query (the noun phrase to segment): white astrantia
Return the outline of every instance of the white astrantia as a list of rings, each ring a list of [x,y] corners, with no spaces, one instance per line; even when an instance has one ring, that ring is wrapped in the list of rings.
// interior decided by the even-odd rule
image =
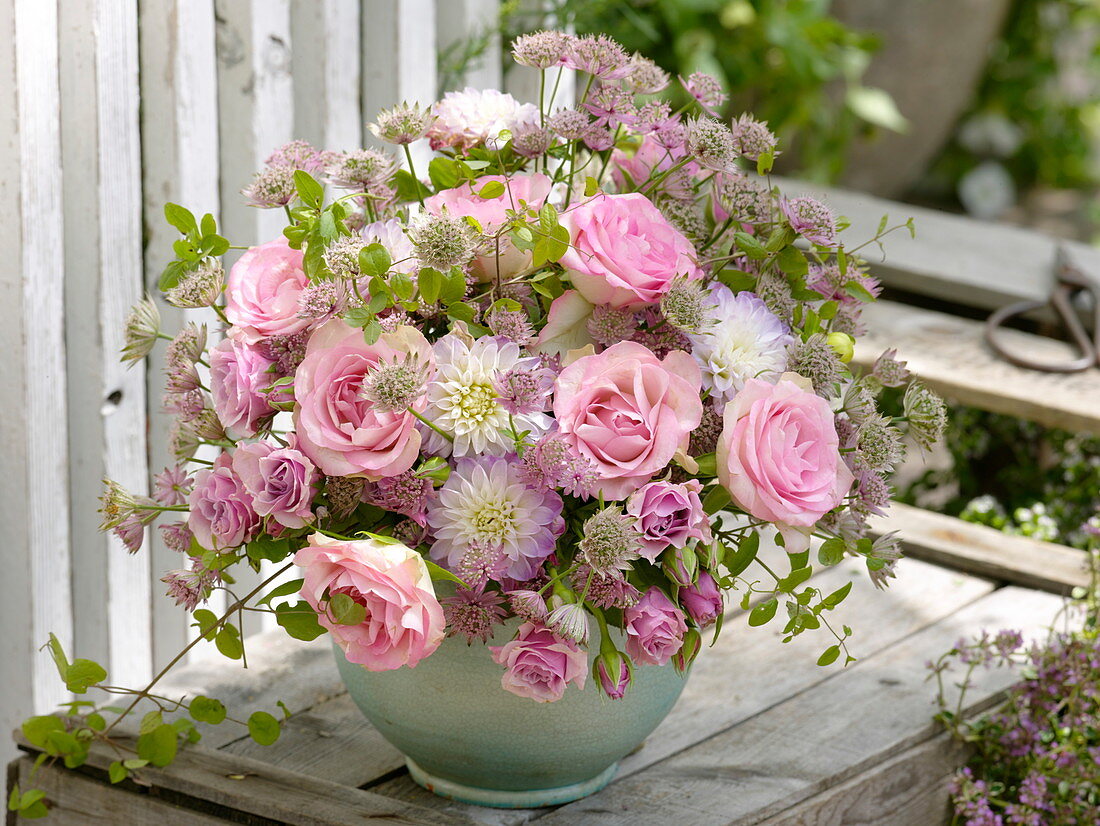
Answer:
[[[709,389],[714,398],[724,403],[732,399],[749,378],[773,379],[787,368],[787,349],[794,341],[785,324],[771,312],[759,297],[750,292],[734,293],[723,284],[716,283],[711,286],[712,305],[709,314],[713,322],[700,331],[688,334],[692,347],[692,353],[701,368],[704,388]]]
[[[540,366],[538,359],[523,356],[519,347],[513,342],[490,336],[471,341],[454,333],[441,337],[433,346],[436,362],[436,376],[428,386],[426,407],[422,415],[428,421],[453,438],[451,442],[433,430],[423,428],[426,451],[439,455],[461,457],[473,455],[502,455],[514,451],[514,439],[509,430],[514,425],[516,432],[530,431],[529,439],[536,440],[550,428],[552,420],[542,412],[521,413],[511,416],[498,399],[495,384],[498,378],[514,368],[534,370]]]

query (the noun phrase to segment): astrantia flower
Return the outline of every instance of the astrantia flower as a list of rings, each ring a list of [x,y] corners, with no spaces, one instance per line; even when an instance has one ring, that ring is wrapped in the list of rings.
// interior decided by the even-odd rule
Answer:
[[[576,109],[563,109],[550,116],[548,123],[550,130],[565,140],[578,140],[583,138],[591,125],[591,118],[587,113]]]
[[[616,80],[626,77],[631,72],[631,58],[621,45],[605,35],[588,35],[571,39],[564,63],[567,67],[593,75],[603,80]]]
[[[731,130],[724,123],[712,118],[699,118],[688,121],[687,128],[686,144],[688,152],[700,165],[717,172],[732,173],[737,171],[737,150]]]
[[[550,402],[550,393],[554,385],[555,375],[551,370],[540,367],[513,368],[498,376],[493,388],[497,391],[497,400],[510,414],[519,415],[546,412]]]
[[[169,344],[166,350],[165,357],[166,364],[169,368],[174,365],[188,362],[193,363],[201,358],[206,345],[207,335],[206,326],[188,322],[180,330]]]
[[[606,127],[594,123],[588,127],[583,136],[583,140],[586,146],[591,150],[595,152],[601,152],[611,148],[614,144],[614,137],[611,131]]]
[[[946,406],[941,398],[919,382],[914,381],[907,388],[903,398],[903,412],[909,423],[909,433],[923,449],[929,449],[941,437],[947,422]]]
[[[342,236],[326,248],[322,256],[325,264],[338,278],[345,279],[357,277],[360,273],[358,257],[360,252],[368,243],[360,237],[353,237]]]
[[[386,510],[401,514],[422,525],[424,524],[427,505],[433,488],[430,480],[416,476],[414,471],[410,470],[394,476],[384,477],[366,487],[363,497],[371,503]]]
[[[834,262],[822,265],[812,264],[807,275],[807,286],[812,290],[822,295],[824,301],[835,301],[839,306],[831,327],[832,331],[841,332],[854,336],[862,335],[866,330],[861,318],[865,303],[849,292],[848,286],[852,281],[877,298],[882,289],[878,279],[870,275],[857,266],[850,263],[845,273],[841,273],[839,266]]]
[[[510,310],[498,308],[490,312],[484,322],[494,334],[507,339],[522,347],[534,340],[535,334],[527,313],[521,310]]]
[[[436,377],[429,385],[424,417],[453,438],[452,443],[434,431],[425,429],[428,451],[441,455],[452,454],[457,457],[473,455],[501,455],[513,449],[513,438],[508,432],[511,426],[507,409],[500,403],[496,386],[499,377],[513,369],[532,370],[539,368],[538,359],[521,356],[519,347],[512,342],[485,336],[470,343],[454,334],[448,334],[437,341],[433,348],[436,360]],[[551,423],[549,417],[540,412],[513,415],[516,431],[529,430],[536,439],[547,430]]]
[[[570,640],[582,646],[587,646],[589,637],[589,625],[586,612],[581,604],[575,603],[564,603],[551,611],[546,621],[546,626],[564,639]]]
[[[594,125],[614,127],[620,125],[631,125],[636,117],[636,108],[634,104],[632,95],[616,85],[602,85],[591,93],[582,106],[595,117]]]
[[[371,149],[361,149],[339,155],[325,168],[328,179],[333,185],[341,188],[358,190],[377,195],[382,193],[389,186],[388,182],[397,169],[397,162],[386,153]]]
[[[785,325],[768,310],[761,299],[749,292],[733,293],[721,283],[714,283],[711,288],[713,304],[710,314],[713,324],[698,333],[689,334],[693,356],[701,368],[704,387],[710,389],[715,397],[722,401],[729,401],[750,378],[772,378],[784,371],[787,361],[787,348],[794,341]]]
[[[403,411],[414,406],[424,393],[431,365],[420,363],[415,354],[410,353],[400,358],[382,359],[367,372],[360,389],[360,396],[373,404],[376,409],[383,412]]]
[[[190,491],[192,480],[186,469],[178,464],[162,471],[154,476],[154,497],[161,505],[172,506],[184,504]]]
[[[709,295],[700,281],[696,280],[680,279],[673,283],[668,292],[662,297],[660,305],[664,317],[668,323],[686,333],[698,333],[704,330],[712,320],[707,312],[710,304]]]
[[[479,90],[468,87],[461,91],[448,92],[434,108],[435,119],[427,133],[433,149],[450,148],[462,151],[484,143],[493,149],[500,134],[503,130],[514,131],[521,125],[533,125],[539,122],[539,109],[532,104],[521,104],[512,96],[493,89]]]
[[[876,360],[872,369],[872,374],[877,382],[884,387],[899,387],[905,384],[911,376],[905,361],[896,360],[897,353],[896,349],[891,349],[882,353]]]
[[[629,67],[629,72],[625,78],[625,83],[631,91],[637,94],[656,94],[667,88],[670,82],[670,75],[660,68],[655,62],[636,52],[632,57]]]
[[[313,281],[299,294],[299,317],[321,320],[326,320],[343,312],[347,301],[347,293],[342,283],[331,279]]]
[[[146,296],[131,308],[124,325],[124,344],[121,357],[122,361],[137,361],[148,355],[152,350],[157,340],[160,329],[160,317],[158,309],[150,297]]]
[[[571,37],[563,32],[554,30],[529,33],[516,38],[512,45],[512,54],[517,64],[538,69],[546,69],[562,63],[566,55]]]
[[[767,125],[746,114],[742,114],[732,125],[732,130],[737,150],[740,154],[754,162],[758,160],[760,156],[771,153],[774,157],[777,140],[774,134],[768,129]]]
[[[168,586],[167,595],[175,601],[177,606],[183,607],[190,612],[209,597],[213,587],[220,579],[220,572],[204,567],[200,558],[191,556],[191,569],[185,569],[170,571],[160,580]]]
[[[545,436],[524,452],[524,477],[528,484],[540,489],[560,489],[569,495],[583,497],[588,495],[599,478],[595,466],[574,450],[568,440],[562,435],[554,433]]]
[[[728,95],[724,92],[720,83],[715,77],[703,72],[695,72],[686,79],[681,76],[680,81],[684,88],[699,104],[707,113],[713,116],[717,114],[717,111],[727,99]]]
[[[321,171],[329,157],[329,153],[319,151],[308,142],[303,140],[293,140],[276,149],[264,162],[270,167],[284,167],[292,170],[302,170],[312,175]]]
[[[324,483],[324,493],[331,514],[338,519],[343,519],[350,515],[363,500],[363,496],[366,480],[361,477],[326,476]]]
[[[580,564],[571,576],[572,587],[579,594],[587,592],[585,601],[594,606],[605,609],[615,608],[624,609],[636,604],[641,593],[622,576],[604,576],[594,573],[588,565]]]
[[[262,340],[258,346],[264,356],[273,361],[278,372],[282,376],[292,376],[304,357],[307,343],[310,335],[309,330],[293,334],[272,336]]]
[[[409,237],[416,250],[416,257],[422,265],[445,271],[454,266],[461,266],[469,263],[476,253],[479,241],[477,232],[473,228],[464,218],[449,214],[445,210],[439,214],[422,214],[415,220],[409,230]]]
[[[408,145],[424,137],[432,122],[432,115],[429,109],[421,109],[415,104],[403,102],[388,109],[381,110],[378,114],[375,122],[369,125],[370,132],[382,141],[398,145]]]
[[[533,489],[523,482],[521,465],[502,457],[479,456],[475,459],[459,460],[453,473],[428,506],[427,521],[435,538],[431,551],[432,558],[457,570],[470,546],[476,543],[498,549],[504,562],[497,577],[524,580],[534,575],[542,561],[553,552],[557,539],[564,531],[561,499],[553,492]]]
[[[506,610],[502,607],[503,597],[499,592],[493,591],[478,592],[463,588],[458,588],[455,595],[441,600],[448,628],[447,632],[448,636],[464,635],[470,645],[477,638],[483,643],[487,642],[494,632],[494,627],[504,621]]]
[[[527,158],[533,158],[543,155],[550,147],[552,143],[552,135],[548,130],[533,124],[521,123],[516,126],[512,133],[513,148],[516,153]]]
[[[618,572],[629,569],[629,563],[641,554],[642,538],[635,527],[635,518],[624,513],[620,507],[609,506],[598,511],[586,520],[582,527],[582,537],[579,543],[580,554],[589,567],[597,574],[604,576],[615,576]]]
[[[791,199],[780,198],[780,209],[795,232],[814,244],[827,245],[832,244],[836,238],[836,224],[835,217],[830,209],[819,201],[809,197],[804,196]]]
[[[190,552],[193,536],[186,522],[180,522],[164,523],[159,526],[165,546],[170,550],[181,554]]]
[[[220,297],[224,282],[224,270],[220,261],[214,257],[202,260],[198,267],[185,273],[177,285],[165,292],[165,300],[174,307],[183,308],[199,308],[211,306]]]
[[[874,416],[861,424],[855,433],[859,460],[862,465],[873,470],[890,471],[904,458],[904,448],[899,430],[892,425],[889,419],[881,416]]]
[[[288,205],[297,195],[293,175],[295,171],[293,167],[280,165],[281,166],[269,166],[256,173],[253,180],[240,191],[252,206],[271,209]]]
[[[730,217],[744,224],[768,223],[772,220],[772,201],[770,191],[761,180],[739,173],[729,175],[716,176],[715,192],[719,205]]]
[[[618,309],[605,304],[594,305],[590,316],[586,323],[586,329],[598,345],[608,347],[625,340],[630,340],[638,328],[638,323],[633,312],[625,309]]]
[[[767,270],[758,277],[755,288],[755,292],[764,303],[769,311],[784,321],[790,321],[798,303],[794,297],[791,287],[785,275],[773,270]]]
[[[539,623],[545,623],[549,613],[545,600],[538,592],[526,588],[509,592],[509,603],[512,610],[516,615],[528,621]]]
[[[835,350],[829,343],[825,335],[819,333],[811,336],[806,341],[796,341],[789,350],[789,370],[810,379],[816,393],[827,398],[835,398],[838,394],[838,387],[844,368]]]

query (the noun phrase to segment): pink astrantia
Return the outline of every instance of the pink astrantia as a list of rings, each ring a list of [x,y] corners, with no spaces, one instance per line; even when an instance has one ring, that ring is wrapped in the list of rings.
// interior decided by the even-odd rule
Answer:
[[[717,476],[736,504],[752,516],[777,525],[783,533],[788,552],[796,553],[808,547],[810,529],[823,515],[840,505],[855,479],[842,458],[833,414],[827,401],[815,394],[805,378],[788,372],[775,384],[752,378],[724,409],[722,432],[716,450]]]
[[[444,615],[422,556],[400,543],[374,538],[352,541],[337,540],[318,534],[312,534],[308,545],[297,552],[293,562],[303,570],[302,598],[318,613],[318,622],[329,631],[349,662],[358,664],[370,671],[388,671],[404,666],[414,667],[437,649],[444,636]],[[365,619],[359,625],[346,625],[335,622],[328,616],[327,601],[341,593],[365,608]]]
[[[598,354],[582,357],[563,370],[557,380],[553,406],[559,429],[577,452],[593,464],[600,480],[593,486],[607,499],[622,499],[646,483],[672,460],[678,450],[686,450],[692,430],[699,426],[702,414],[699,368],[688,354],[675,350],[662,361],[640,344],[624,341]]]
[[[489,649],[495,662],[506,667],[501,682],[502,687],[513,694],[540,702],[553,702],[561,699],[568,685],[572,684],[582,690],[586,681],[588,667],[586,654],[577,644],[560,638],[544,626],[526,622],[520,626],[515,638],[502,646],[490,646]]]

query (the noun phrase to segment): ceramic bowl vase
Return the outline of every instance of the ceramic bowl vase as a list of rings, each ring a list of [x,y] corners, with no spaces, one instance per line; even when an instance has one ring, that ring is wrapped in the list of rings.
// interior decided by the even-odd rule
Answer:
[[[623,699],[614,701],[603,696],[589,676],[583,691],[570,686],[560,701],[542,704],[504,691],[501,686],[502,667],[494,662],[485,644],[468,645],[463,638],[447,637],[437,651],[414,667],[373,673],[347,661],[338,647],[335,651],[338,668],[353,700],[382,735],[405,755],[410,775],[419,785],[440,796],[484,806],[522,808],[561,804],[594,793],[611,781],[620,759],[637,748],[673,708],[686,681],[671,665],[636,667],[634,682]],[[489,645],[502,645],[512,638],[519,623],[515,618],[499,627]],[[599,649],[598,630],[590,646],[590,660]]]

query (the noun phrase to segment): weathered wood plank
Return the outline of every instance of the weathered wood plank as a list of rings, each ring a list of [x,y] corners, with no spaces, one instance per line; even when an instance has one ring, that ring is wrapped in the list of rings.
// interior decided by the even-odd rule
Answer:
[[[717,643],[699,656],[681,698],[670,714],[640,749],[622,760],[619,778],[642,772],[664,760],[798,694],[807,692],[836,677],[840,667],[824,669],[816,665],[817,655],[829,644],[825,634],[806,634],[782,647],[778,629],[745,627],[743,619],[731,614]],[[899,570],[899,577],[888,592],[876,591],[853,560],[817,576],[813,582],[827,594],[854,578],[853,593],[829,621],[852,624],[857,634],[851,641],[852,654],[863,659],[871,659],[906,637],[940,621],[993,591],[990,583],[907,559]],[[443,810],[463,812],[486,823],[505,824],[524,822],[538,812],[488,813],[482,816],[476,808],[432,799],[407,777],[399,777],[375,787],[374,791]]]
[[[234,755],[197,745],[180,751],[172,764],[164,769],[145,769],[142,778],[156,788],[158,796],[200,811],[209,811],[211,806],[237,813],[236,817],[251,815],[300,826],[331,826],[335,824],[350,824],[379,819],[398,824],[471,823],[465,818],[444,818],[429,810],[321,779],[308,777],[239,755]],[[86,766],[103,773],[117,756],[112,749],[98,743],[91,748]],[[119,738],[123,749],[132,749],[134,744],[127,738]],[[21,741],[19,747],[34,755],[36,749]]]
[[[64,220],[59,209],[63,197],[61,159],[57,5],[29,0],[1,0],[0,7],[0,197],[9,225],[6,265],[0,269],[4,315],[0,338],[5,358],[0,359],[0,401],[5,419],[0,430],[5,459],[0,505],[6,533],[0,560],[8,573],[0,590],[0,656],[4,665],[4,679],[0,681],[0,711],[9,721],[35,709],[49,709],[67,695],[48,656],[38,651],[52,629],[69,648],[73,637],[70,576],[70,545],[64,295]]]
[[[947,787],[954,770],[965,762],[965,749],[946,734],[941,734],[877,765],[859,775],[762,822],[760,826],[839,826],[858,823],[862,826],[938,826],[949,823],[948,795]]]
[[[996,412],[1028,419],[1050,427],[1100,434],[1100,371],[1095,369],[1073,374],[1053,374],[1019,368],[999,358],[987,347],[983,339],[983,323],[887,301],[880,301],[865,308],[868,333],[857,341],[855,362],[868,366],[887,348],[897,348],[899,358],[906,360],[910,368],[936,390],[955,401]],[[1069,347],[1055,340],[1014,330],[1003,330],[1005,346],[1039,359],[1066,360],[1073,354]]]
[[[502,80],[501,47],[500,36],[496,34],[497,20],[501,5],[499,0],[448,0],[437,4],[436,34],[439,53],[471,37],[486,38],[486,49],[467,69],[464,76],[458,79],[456,85],[460,88],[467,85],[480,89],[500,89]]]
[[[363,55],[359,47],[360,31],[360,4],[344,0],[322,0],[316,3],[291,3],[291,34],[293,47],[294,137],[308,141],[320,148],[345,151],[360,147],[362,139],[362,122],[360,106],[360,66]]]
[[[144,265],[146,290],[154,296],[162,268],[175,256],[170,246],[179,234],[164,220],[163,205],[167,202],[181,203],[199,215],[208,212],[219,218],[218,124],[214,0],[143,0],[139,5],[141,112],[140,125],[143,145],[150,148],[143,156],[143,211],[145,231]],[[149,539],[154,667],[163,667],[188,640],[186,614],[165,596],[160,578],[166,571],[183,567],[184,560],[164,545],[159,531],[151,531]],[[147,365],[147,430],[149,471],[152,475],[175,462],[167,448],[171,418],[162,411],[161,401],[164,387],[164,347],[156,347]],[[161,316],[165,334],[173,335],[186,320],[210,321],[209,311],[179,311],[160,302]]]
[[[1067,595],[1074,587],[1088,585],[1085,555],[1082,551],[1026,537],[1012,536],[990,527],[969,523],[953,517],[894,502],[887,516],[872,518],[872,530],[877,534],[898,530],[904,551],[910,557],[1014,584]]]
[[[124,791],[116,787],[89,779],[76,772],[57,766],[44,765],[30,778],[33,759],[23,756],[14,767],[22,788],[38,788],[46,793],[50,812],[48,822],[53,826],[171,826],[214,826],[224,824],[225,820],[161,801],[146,793]]]
[[[754,824],[843,782],[897,754],[928,740],[936,733],[924,663],[948,649],[959,636],[1001,626],[1018,628],[1033,637],[1053,619],[1062,602],[1052,595],[1010,587],[998,591],[819,684],[812,692],[803,692],[640,773],[618,780],[602,792],[553,812],[543,819],[544,824],[648,824],[684,822],[698,824]],[[1007,670],[979,670],[964,710],[971,714],[992,704],[1017,677]],[[766,683],[775,672],[756,672],[755,679]],[[859,709],[858,723],[851,714],[838,711]]]
[[[864,249],[874,274],[890,286],[984,309],[993,309],[1021,299],[1045,300],[1054,284],[1054,263],[1057,246],[1066,245],[1077,262],[1094,272],[1100,272],[1100,250],[1078,242],[1068,242],[1034,231],[1003,224],[981,221],[940,211],[895,202],[856,192],[779,178],[778,183],[787,195],[808,194],[826,201],[837,213],[850,218],[851,228],[845,232],[849,246],[873,238],[883,214],[890,214],[891,226],[912,216],[917,230],[913,239],[905,229],[891,234],[886,241],[886,257],[883,261],[873,248]]]

